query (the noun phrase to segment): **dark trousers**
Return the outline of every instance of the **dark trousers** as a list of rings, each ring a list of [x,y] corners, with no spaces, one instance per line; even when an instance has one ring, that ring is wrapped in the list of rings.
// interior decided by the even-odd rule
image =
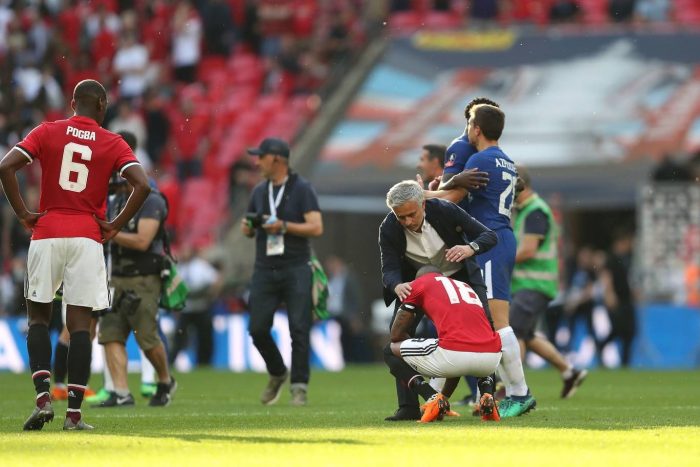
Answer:
[[[181,312],[178,321],[174,341],[174,347],[173,351],[170,355],[171,364],[180,351],[186,348],[188,343],[188,329],[193,326],[196,330],[197,350],[197,365],[210,365],[213,352],[213,331],[212,318],[209,312]]]
[[[599,353],[603,350],[606,345],[618,338],[620,339],[622,346],[621,362],[624,367],[628,367],[631,361],[632,344],[636,333],[636,323],[634,306],[630,304],[622,304],[617,309],[609,311],[609,317],[612,325],[612,329],[609,335],[599,346]]]
[[[404,407],[419,408],[418,394],[407,387],[405,383],[396,378],[396,389],[399,408]],[[492,323],[492,319],[488,305],[487,295],[485,286],[474,286],[470,284],[484,306],[484,310],[488,320]],[[413,324],[409,332],[409,336],[414,336],[419,322],[424,315],[421,313],[417,313]],[[396,313],[400,304],[399,300],[396,299],[394,315],[391,321],[390,328],[393,323]],[[450,277],[460,281],[467,282],[459,277],[459,272]]]
[[[312,270],[307,262],[302,264],[280,268],[255,267],[251,283],[249,332],[256,347],[264,359],[269,375],[279,376],[285,373],[286,369],[283,359],[271,335],[274,313],[283,301],[286,305],[292,345],[291,383],[309,383],[310,331],[312,323]]]

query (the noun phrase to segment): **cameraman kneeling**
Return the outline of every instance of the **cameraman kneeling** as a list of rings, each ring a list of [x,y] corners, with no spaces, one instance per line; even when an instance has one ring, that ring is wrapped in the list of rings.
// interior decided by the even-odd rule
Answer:
[[[177,385],[169,372],[165,348],[158,332],[158,308],[161,292],[161,273],[164,263],[164,231],[163,224],[167,215],[167,205],[163,196],[156,190],[152,190],[141,209],[113,239],[111,244],[113,301],[111,310],[100,317],[98,340],[105,348],[105,358],[114,383],[115,393],[96,407],[110,407],[135,405],[127,383],[127,357],[125,345],[129,332],[133,330],[137,343],[157,372],[158,384],[156,393],[149,402],[149,406],[165,406],[169,404]],[[115,199],[109,208],[119,209],[129,197],[128,185],[116,177],[111,184],[115,191]],[[120,133],[133,149],[136,141],[130,141],[128,132]]]

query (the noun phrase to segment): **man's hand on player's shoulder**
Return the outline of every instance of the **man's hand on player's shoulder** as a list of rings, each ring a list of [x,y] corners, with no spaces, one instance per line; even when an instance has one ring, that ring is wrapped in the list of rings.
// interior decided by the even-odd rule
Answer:
[[[471,191],[486,186],[489,180],[487,172],[479,171],[477,167],[472,169],[468,169],[452,177],[442,188],[445,189],[463,188]]]
[[[407,283],[402,283],[396,286],[394,290],[400,301],[402,301],[406,299],[410,294],[412,290],[410,283],[411,282],[405,282]]]
[[[100,227],[102,233],[103,239],[103,243],[105,243],[113,238],[119,231],[114,225],[113,223],[105,220],[99,219],[97,216],[93,215],[94,218]]]
[[[461,262],[474,255],[475,251],[468,245],[456,245],[445,251],[445,257],[447,261],[452,262]]]
[[[31,211],[26,211],[23,215],[18,216],[19,220],[23,227],[29,231],[33,229],[38,219],[45,215],[48,212],[46,211],[39,213],[29,212]]]

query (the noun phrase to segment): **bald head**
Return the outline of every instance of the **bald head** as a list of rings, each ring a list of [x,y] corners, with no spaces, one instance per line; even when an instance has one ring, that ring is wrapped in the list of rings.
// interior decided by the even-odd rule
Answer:
[[[94,119],[99,125],[103,121],[107,106],[107,94],[105,89],[102,84],[95,80],[88,79],[82,81],[77,84],[74,90],[71,106],[77,115],[88,117]]]

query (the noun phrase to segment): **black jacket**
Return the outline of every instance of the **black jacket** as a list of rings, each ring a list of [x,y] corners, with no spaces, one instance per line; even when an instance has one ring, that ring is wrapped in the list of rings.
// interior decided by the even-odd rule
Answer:
[[[476,242],[479,246],[479,254],[484,252],[495,246],[498,240],[496,233],[486,227],[455,204],[441,199],[427,199],[425,210],[425,218],[444,241],[447,249],[457,245],[464,245],[472,241]],[[379,230],[379,243],[381,259],[382,278],[384,289],[384,299],[387,306],[397,298],[394,289],[398,284],[411,281],[415,278],[416,270],[406,256],[406,238],[404,229],[391,211],[381,224]],[[469,278],[468,283],[472,286],[484,286],[481,270],[473,256],[463,262],[463,268]]]

